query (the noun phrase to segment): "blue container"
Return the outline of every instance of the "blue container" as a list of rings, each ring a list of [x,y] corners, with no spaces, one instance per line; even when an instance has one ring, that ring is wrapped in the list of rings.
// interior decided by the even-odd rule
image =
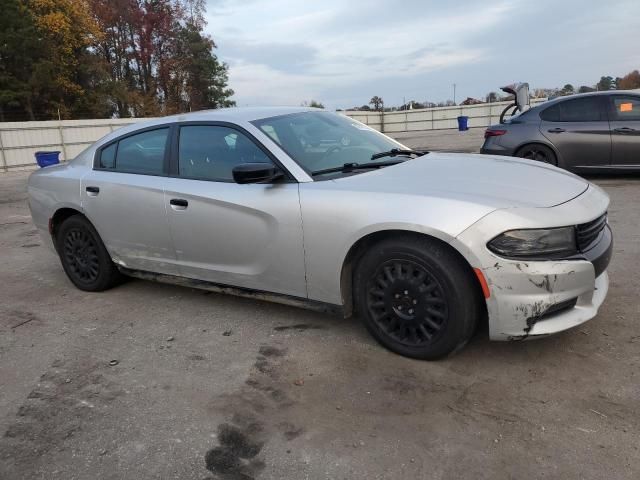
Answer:
[[[468,129],[468,121],[469,117],[467,116],[459,116],[457,117],[458,125],[458,130],[461,131],[467,131]]]
[[[55,165],[60,163],[59,157],[60,151],[39,151],[35,153],[36,161],[39,167],[43,168],[48,166]]]

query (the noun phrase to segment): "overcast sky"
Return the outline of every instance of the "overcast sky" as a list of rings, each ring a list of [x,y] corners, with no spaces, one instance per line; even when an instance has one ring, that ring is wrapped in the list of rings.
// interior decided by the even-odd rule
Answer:
[[[482,98],[488,92],[515,81],[528,81],[532,88],[589,85],[595,84],[602,75],[620,76],[640,66],[640,0],[485,0],[481,1],[381,0],[208,0],[207,29],[218,45],[217,55],[230,67],[230,85],[236,92],[234,98],[239,105],[296,105],[315,98],[331,109],[365,105],[373,95],[382,96],[387,106],[400,105],[404,99],[442,101],[453,98],[453,83],[457,84],[456,101],[460,101],[468,96]]]

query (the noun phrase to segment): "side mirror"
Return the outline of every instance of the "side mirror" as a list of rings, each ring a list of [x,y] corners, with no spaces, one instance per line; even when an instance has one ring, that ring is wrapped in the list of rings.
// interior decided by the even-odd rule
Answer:
[[[271,182],[284,176],[283,172],[276,166],[270,163],[246,163],[235,166],[232,171],[234,181],[239,184],[262,183]]]

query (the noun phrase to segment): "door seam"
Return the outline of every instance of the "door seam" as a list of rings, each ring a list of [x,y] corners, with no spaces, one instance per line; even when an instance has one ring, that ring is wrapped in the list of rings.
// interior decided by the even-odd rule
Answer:
[[[309,290],[307,270],[307,262],[306,245],[304,224],[301,201],[300,183],[298,183],[298,199],[300,218],[302,237],[303,259],[304,265],[304,269],[305,289],[307,300],[309,297]]]

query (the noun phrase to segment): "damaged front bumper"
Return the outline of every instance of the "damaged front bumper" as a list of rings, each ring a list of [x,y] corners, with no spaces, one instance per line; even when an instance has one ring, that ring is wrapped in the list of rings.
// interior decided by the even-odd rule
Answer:
[[[580,258],[557,261],[537,261],[531,262],[500,259],[491,267],[483,269],[493,296],[491,309],[494,314],[489,336],[495,340],[508,340],[525,339],[544,336],[572,328],[593,318],[597,313],[607,294],[609,281],[606,270],[612,254],[613,242],[611,232],[607,224],[598,243]]]
[[[575,327],[595,317],[607,294],[609,281],[606,271],[595,277],[595,271],[592,263],[587,261],[568,261],[564,262],[503,262],[492,268],[484,271],[492,294],[489,300],[491,313],[490,338],[494,340],[520,340],[545,336]]]
[[[520,340],[541,337],[572,328],[595,317],[608,292],[609,279],[606,270],[612,255],[613,241],[610,226],[606,223],[597,240],[584,251],[572,257],[555,260],[519,260],[503,258],[490,251],[486,246],[487,242],[503,231],[526,228],[548,228],[582,224],[591,221],[606,212],[609,198],[598,188],[591,186],[587,192],[566,203],[550,208],[506,209],[500,210],[488,215],[456,238],[456,247],[466,253],[470,264],[481,271],[489,287],[489,295],[486,301],[489,324],[489,335],[492,340]]]

